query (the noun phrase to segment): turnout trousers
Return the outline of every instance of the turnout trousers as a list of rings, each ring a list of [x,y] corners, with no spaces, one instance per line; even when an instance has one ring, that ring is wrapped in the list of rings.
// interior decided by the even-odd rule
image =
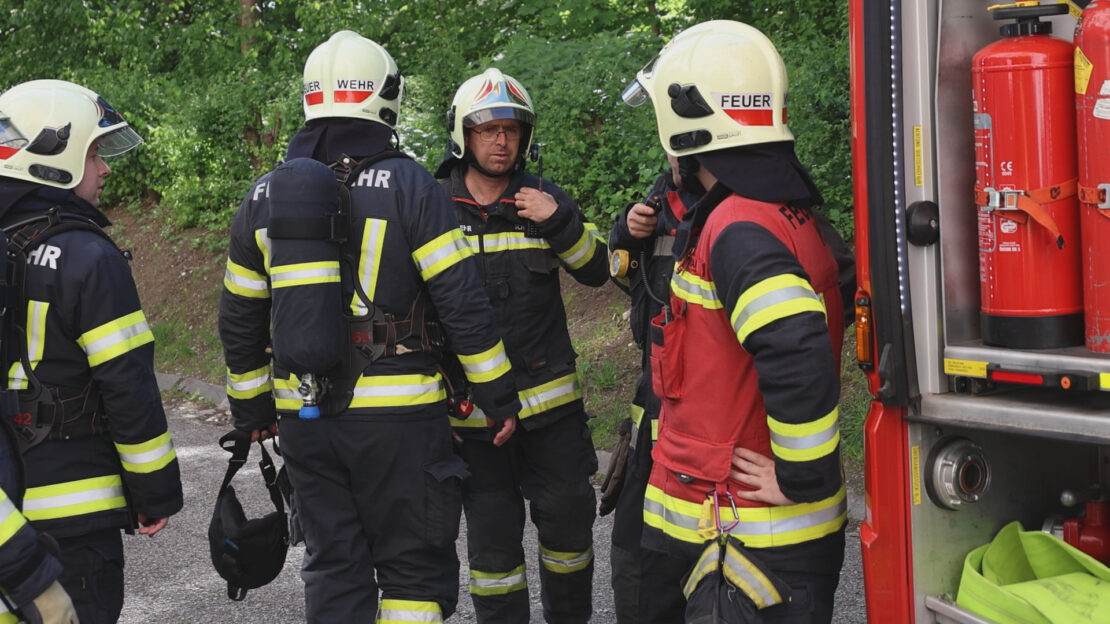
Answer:
[[[644,416],[638,429],[635,448],[631,449],[626,464],[625,481],[618,497],[614,513],[610,553],[611,583],[614,595],[615,616],[617,624],[639,624],[642,620],[639,616],[640,591],[645,570],[655,570],[644,565],[645,552],[640,545],[644,525],[643,518],[644,497],[652,466],[651,450],[652,442],[651,435],[653,419]]]
[[[441,622],[455,611],[458,596],[459,564],[455,546],[461,516],[461,484],[467,468],[454,453],[446,410],[440,405],[425,411],[400,415],[393,419],[340,416],[309,420],[283,416],[280,425],[282,448],[307,546],[301,574],[305,587],[307,622],[369,622],[376,616],[388,622]]]
[[[595,491],[588,478],[597,470],[597,459],[583,410],[531,431],[520,426],[506,444],[497,448],[490,441],[465,439],[459,452],[468,465],[471,475],[464,485],[464,506],[467,522],[467,540],[470,569],[470,591],[478,621],[484,624],[522,624],[530,621],[523,537],[525,520],[524,499],[529,500],[529,513],[537,530],[539,545],[539,573],[544,619],[551,624],[580,624],[588,621],[592,612],[593,547],[592,531],[596,507]]]
[[[834,600],[844,556],[844,528],[818,539],[796,545],[747,550],[773,574],[791,587],[791,601],[757,611],[762,624],[828,624],[832,619]],[[644,570],[651,570],[643,579],[640,594],[641,621],[645,624],[682,624],[685,620],[686,600],[682,591],[686,579],[704,545],[683,542],[663,536],[660,532],[648,528],[644,536]],[[746,624],[741,621],[728,624]]]
[[[87,534],[61,538],[57,539],[63,571],[58,580],[70,597],[80,622],[94,624],[113,624],[118,621],[124,602],[124,552],[121,530],[117,528],[106,528]]]

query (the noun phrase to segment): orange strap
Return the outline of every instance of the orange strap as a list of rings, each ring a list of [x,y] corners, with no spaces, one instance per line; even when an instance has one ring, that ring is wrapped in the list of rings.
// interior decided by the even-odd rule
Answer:
[[[1110,188],[1110,184],[1102,183],[1095,187],[1079,186],[1079,198],[1082,203],[1093,204],[1097,209],[1097,213],[1110,220],[1110,202],[1107,201],[1107,189]]]
[[[996,210],[1008,211],[1002,217],[1024,224],[1031,218],[1051,233],[1056,241],[1058,248],[1063,248],[1064,240],[1055,221],[1043,206],[1047,204],[1073,196],[1077,193],[1078,181],[1074,178],[1059,184],[1031,191],[1009,190],[996,191],[992,189],[975,189],[975,199],[978,206]]]

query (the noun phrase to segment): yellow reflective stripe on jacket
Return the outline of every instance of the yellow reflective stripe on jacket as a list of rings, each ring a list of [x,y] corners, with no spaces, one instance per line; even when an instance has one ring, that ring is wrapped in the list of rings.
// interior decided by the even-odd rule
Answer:
[[[675,271],[672,275],[671,286],[672,290],[677,297],[684,300],[701,306],[706,309],[723,309],[723,305],[718,296],[714,283],[703,279],[691,273],[683,271],[676,265]]]
[[[151,473],[164,467],[177,457],[169,431],[145,442],[136,444],[125,444],[115,443],[115,447],[120,457],[123,468],[129,472],[136,473]]]
[[[814,311],[825,314],[825,308],[821,299],[813,290],[811,285],[803,278],[789,273],[762,280],[740,295],[730,317],[731,323],[741,344],[754,331],[774,321],[808,311]]]
[[[37,521],[77,516],[103,511],[123,508],[127,506],[121,475],[111,475],[55,484],[27,489],[23,503],[23,514],[28,520]]]
[[[592,546],[584,552],[577,553],[569,552],[560,552],[548,549],[541,544],[539,550],[539,559],[544,568],[554,573],[567,574],[579,571],[588,567],[593,560],[594,555]]]
[[[27,353],[31,369],[35,370],[43,355],[44,351],[46,335],[46,317],[49,306],[49,302],[29,300],[27,310],[26,332],[27,338]],[[12,364],[9,373],[9,389],[25,389],[29,387],[27,373],[24,369],[22,362],[18,361]]]
[[[382,598],[376,622],[380,624],[429,623],[443,623],[442,612],[438,604],[432,601],[421,601],[392,599]]]
[[[358,280],[368,300],[373,301],[376,293],[382,254],[388,222],[382,219],[367,218],[365,222],[361,244],[358,265]],[[369,310],[365,303],[356,291],[352,296],[350,309],[353,315],[360,316],[368,314]]]
[[[229,258],[226,263],[224,282],[225,289],[234,294],[244,297],[261,299],[270,297],[269,284],[266,276],[235,263]]]
[[[568,249],[562,252],[558,253],[559,258],[568,269],[575,270],[580,268],[585,265],[591,260],[599,246],[599,239],[587,229],[583,233],[581,237]]]
[[[797,544],[816,539],[839,530],[846,520],[847,508],[846,489],[842,486],[837,493],[821,501],[784,506],[758,507],[742,507],[738,509],[739,523],[728,532],[750,548],[764,548]],[[705,541],[698,531],[702,513],[702,505],[667,495],[659,488],[649,484],[645,495],[644,510],[644,523],[679,541],[700,544]],[[721,523],[731,523],[735,518],[731,509],[721,508]]]
[[[486,234],[481,236],[481,242],[479,242],[479,236],[473,235],[466,236],[467,241],[473,251],[481,250],[487,253],[492,253],[528,249],[551,249],[545,238],[529,238],[522,232],[500,232],[502,233]]]
[[[438,274],[473,254],[460,229],[454,228],[430,241],[413,252],[412,256],[418,267],[422,278],[425,282],[429,281]]]
[[[835,451],[840,439],[838,424],[838,408],[834,408],[829,414],[813,422],[794,424],[780,422],[768,415],[767,420],[770,431],[771,447],[774,455],[785,460],[798,462],[815,460]]]
[[[535,387],[520,391],[518,395],[523,406],[518,418],[523,419],[582,398],[582,393],[576,372]]]
[[[463,368],[467,380],[473,383],[481,383],[491,381],[511,371],[511,366],[504,348],[503,342],[499,339],[495,346],[481,353],[472,355],[458,354],[458,358]]]
[[[470,581],[469,590],[471,594],[483,596],[502,595],[527,589],[527,582],[525,565],[523,564],[505,573],[498,573],[484,572],[472,569],[470,571]]]
[[[13,537],[19,529],[26,525],[26,519],[19,511],[3,490],[0,490],[0,548]]]
[[[350,408],[407,406],[433,403],[446,400],[446,391],[441,375],[437,373],[433,376],[415,374],[401,375],[386,375],[366,377],[360,377],[355,386]]]
[[[153,342],[154,338],[143,312],[138,310],[113,321],[106,323],[83,334],[77,339],[77,343],[86,353],[90,367],[94,367],[145,344]]]
[[[299,263],[272,267],[270,273],[272,288],[276,289],[286,287],[333,283],[338,283],[340,279],[340,269],[338,261],[323,261],[319,262]]]
[[[271,241],[269,237],[267,228],[262,228],[255,231],[255,243],[263,258],[264,268],[267,274],[270,274],[271,258]]]
[[[227,393],[230,397],[238,399],[249,399],[271,391],[272,386],[270,365],[255,370],[236,374],[227,369]]]
[[[287,410],[299,410],[303,405],[303,399],[298,390],[299,385],[299,380],[291,374],[286,379],[275,377],[273,380],[273,395],[276,409]]]
[[[725,540],[723,558],[721,553],[722,545],[719,538],[704,549],[692,570],[683,589],[683,593],[688,599],[702,580],[718,570],[735,586],[751,599],[759,610],[783,602],[782,595],[762,570],[736,548],[734,543]]]
[[[13,613],[9,611],[4,602],[5,601],[0,600],[0,624],[17,624],[24,621]]]

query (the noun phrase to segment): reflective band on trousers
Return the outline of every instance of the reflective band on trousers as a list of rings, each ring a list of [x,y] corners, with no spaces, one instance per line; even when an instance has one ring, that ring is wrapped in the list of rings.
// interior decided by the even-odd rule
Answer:
[[[76,342],[85,351],[90,367],[94,367],[140,346],[154,341],[153,335],[142,311],[138,310],[82,334]]]
[[[783,602],[782,596],[763,572],[731,544],[726,544],[723,560],[720,555],[720,544],[713,543],[705,549],[692,570],[682,592],[688,599],[702,579],[719,569],[730,582],[745,593],[755,604],[759,610]]]
[[[27,307],[26,333],[27,337],[27,354],[32,371],[36,369],[43,356],[46,336],[46,315],[49,308],[49,302],[30,300]],[[22,362],[17,361],[11,365],[9,373],[9,389],[27,389],[29,386],[26,372],[23,367]]]
[[[21,528],[26,524],[26,520],[22,514],[18,511],[13,503],[1,489],[0,492],[0,548]]]
[[[739,522],[728,532],[750,548],[762,548],[791,545],[813,540],[838,531],[847,519],[846,489],[842,486],[837,493],[824,500],[787,506],[755,507],[742,507],[738,508]],[[644,524],[665,532],[670,537],[684,542],[700,544],[705,541],[699,531],[703,505],[670,496],[654,485],[649,484],[645,495],[644,508]],[[728,524],[735,519],[731,509],[721,508],[721,523]]]
[[[502,595],[527,589],[526,566],[523,564],[505,573],[498,573],[484,572],[471,569],[470,574],[470,594],[485,596],[496,595]]]
[[[227,370],[227,393],[230,397],[238,399],[249,399],[272,390],[271,371],[269,365],[261,368],[239,374],[231,373],[230,369]]]
[[[685,272],[676,264],[675,270],[672,276],[671,287],[674,294],[679,298],[707,309],[723,309],[723,305],[719,298],[714,284],[691,273]]]
[[[442,612],[437,603],[430,601],[423,601],[390,599],[382,598],[376,622],[380,624],[429,623],[443,623]]]
[[[23,512],[28,520],[37,521],[77,516],[101,511],[124,508],[127,504],[121,478],[118,474],[31,488],[27,489],[24,499]]]
[[[299,263],[272,267],[270,273],[272,289],[276,289],[285,287],[302,286],[340,282],[340,269],[338,261],[325,261],[321,262]]]
[[[741,294],[731,315],[731,323],[741,344],[754,331],[774,321],[807,311],[814,311],[825,314],[825,307],[822,300],[813,290],[808,281],[796,275],[785,274],[762,280]]]
[[[838,408],[834,408],[832,412],[814,422],[794,424],[780,422],[768,416],[767,421],[769,426],[772,451],[775,456],[788,461],[799,462],[816,460],[833,452],[838,446],[840,439],[838,424]]]
[[[481,383],[493,380],[510,371],[511,367],[504,348],[503,342],[499,340],[495,346],[481,353],[472,355],[458,354],[458,358],[463,367],[467,380],[473,383]]]
[[[413,252],[412,256],[417,265],[422,278],[426,283],[443,271],[473,254],[460,229],[452,228],[451,230],[440,235]]]
[[[135,444],[126,444],[114,443],[120,457],[122,465],[128,472],[144,474],[154,472],[164,467],[176,458],[176,454],[169,431],[146,442]]]
[[[580,571],[588,567],[593,559],[593,550],[592,545],[587,551],[579,553],[572,553],[555,551],[545,548],[541,543],[539,553],[540,561],[545,568],[553,573],[566,574]]]

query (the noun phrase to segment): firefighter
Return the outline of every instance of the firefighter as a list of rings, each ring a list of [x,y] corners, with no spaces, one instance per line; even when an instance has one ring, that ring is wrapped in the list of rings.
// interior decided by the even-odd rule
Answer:
[[[0,585],[3,589],[0,599],[0,622],[9,622],[14,614],[32,622],[71,624],[78,622],[72,601],[58,581],[61,571],[61,565],[38,535],[19,510],[22,502],[22,471],[8,425],[0,422]]]
[[[519,404],[504,347],[493,326],[489,302],[481,292],[476,264],[454,217],[448,197],[428,172],[390,144],[405,83],[394,60],[382,46],[351,31],[339,31],[311,52],[304,66],[304,124],[287,149],[287,165],[313,160],[330,166],[341,181],[319,198],[324,204],[346,196],[346,218],[329,225],[349,229],[343,240],[335,240],[333,260],[312,265],[279,264],[279,252],[291,236],[304,229],[307,243],[314,225],[308,213],[290,229],[272,219],[282,197],[268,193],[280,174],[277,170],[261,177],[248,192],[233,220],[219,322],[228,372],[227,386],[234,426],[260,439],[279,432],[307,549],[302,569],[308,622],[334,622],[379,621],[400,622],[441,622],[453,613],[457,604],[459,565],[455,547],[461,514],[461,485],[467,469],[453,451],[444,380],[433,345],[441,331],[461,361],[477,403],[494,425],[490,436],[500,445],[513,433]],[[331,315],[288,320],[276,303],[281,291],[300,283],[324,287],[339,282],[341,294],[333,299],[348,329],[336,346],[317,339],[331,330]],[[317,371],[327,383],[315,389],[320,418],[299,418],[310,396],[282,358],[286,349],[308,353],[335,348],[343,363],[335,370]],[[288,306],[313,305],[317,297],[307,290]],[[274,363],[267,351],[272,339]]]
[[[591,614],[593,558],[592,535],[596,498],[589,478],[598,469],[559,287],[559,265],[581,283],[596,287],[608,281],[606,246],[572,199],[554,183],[524,172],[525,155],[530,152],[535,128],[535,114],[529,94],[518,81],[493,67],[461,84],[447,114],[451,150],[437,172],[452,199],[458,221],[478,259],[484,288],[493,306],[493,320],[502,331],[523,406],[518,433],[502,448],[489,443],[488,433],[471,420],[454,420],[471,476],[464,485],[471,595],[479,622],[528,622],[529,606],[523,547],[524,499],[528,499],[539,542],[539,572],[544,616],[548,622],[586,622]]]
[[[829,622],[843,554],[846,499],[840,463],[837,412],[843,310],[837,282],[837,264],[818,230],[813,210],[822,198],[795,154],[785,112],[787,83],[785,67],[774,45],[758,30],[737,22],[715,21],[675,38],[637,77],[623,97],[631,105],[652,99],[662,147],[695,172],[707,193],[687,211],[676,235],[669,308],[651,321],[652,386],[661,403],[659,436],[645,497],[643,546],[652,551],[652,573],[641,586],[641,615],[644,622],[675,622],[706,607],[698,582],[707,570],[745,558],[760,573],[748,591],[716,594],[748,596],[741,610],[763,606],[758,616],[769,622]],[[704,557],[717,539],[732,557]],[[711,568],[690,570],[696,562],[709,562]],[[728,568],[728,573],[743,575],[745,569]]]
[[[4,357],[9,388],[19,390],[19,410],[13,420],[25,467],[23,513],[35,528],[57,539],[63,571],[60,582],[70,596],[82,622],[116,622],[123,605],[123,547],[120,528],[153,537],[183,505],[179,468],[153,369],[154,337],[144,315],[128,264],[130,254],[121,251],[102,229],[111,223],[98,208],[106,177],[112,172],[104,160],[131,150],[143,140],[106,101],[95,92],[62,80],[38,80],[19,84],[0,95],[0,123],[12,125],[24,138],[0,146],[0,222],[9,237],[8,253],[16,261],[16,335]]]
[[[659,176],[643,201],[629,205],[616,219],[609,235],[610,251],[625,250],[629,254],[616,261],[629,263],[623,278],[613,277],[618,285],[629,291],[631,298],[630,324],[635,342],[640,348],[642,373],[637,382],[631,408],[627,437],[623,436],[620,444],[629,446],[624,467],[612,466],[607,474],[622,474],[622,482],[613,494],[603,491],[600,514],[614,513],[610,555],[616,619],[619,624],[634,624],[640,622],[638,605],[644,569],[640,544],[643,526],[643,499],[652,465],[651,450],[658,433],[659,401],[652,392],[648,336],[651,319],[660,312],[667,296],[674,262],[672,255],[675,232],[688,206],[694,205],[704,190],[694,175],[683,176],[676,159],[669,155],[670,169]],[[619,458],[624,453],[616,452],[613,457]]]

